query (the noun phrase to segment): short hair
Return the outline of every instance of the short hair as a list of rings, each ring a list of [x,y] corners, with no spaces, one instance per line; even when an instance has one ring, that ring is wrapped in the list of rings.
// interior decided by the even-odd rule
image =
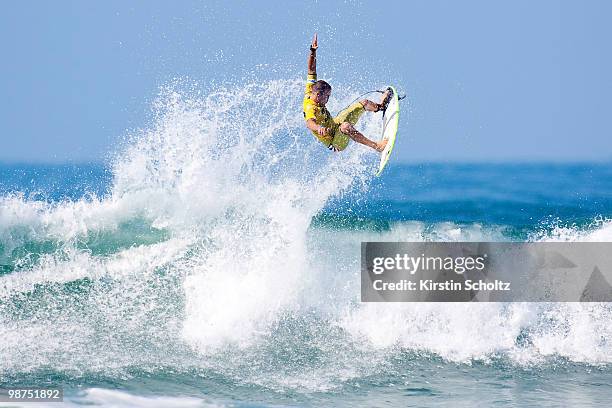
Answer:
[[[312,92],[320,92],[331,91],[332,88],[330,84],[329,84],[325,81],[321,80],[317,80],[312,86]]]

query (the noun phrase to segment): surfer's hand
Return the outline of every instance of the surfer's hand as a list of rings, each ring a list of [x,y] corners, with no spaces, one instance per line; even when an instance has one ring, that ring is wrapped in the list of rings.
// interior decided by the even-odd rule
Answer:
[[[375,149],[379,152],[383,152],[386,146],[388,141],[387,139],[384,139],[382,140],[376,144],[376,148]]]
[[[310,50],[313,52],[315,52],[317,49],[318,48],[317,33],[315,33],[314,36],[312,43],[310,47]]]
[[[317,133],[321,136],[327,136],[329,133],[329,129],[325,127],[322,126],[321,125],[317,131]]]

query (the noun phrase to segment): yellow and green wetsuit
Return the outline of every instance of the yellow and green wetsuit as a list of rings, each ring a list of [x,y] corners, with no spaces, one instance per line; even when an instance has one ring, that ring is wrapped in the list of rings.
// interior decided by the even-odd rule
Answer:
[[[331,129],[329,136],[320,136],[316,131],[311,131],[315,137],[329,148],[335,147],[338,150],[344,150],[349,142],[350,138],[339,130],[340,124],[344,122],[348,122],[355,125],[364,111],[364,109],[360,102],[356,102],[351,105],[339,113],[336,117],[332,117],[326,107],[317,105],[310,97],[313,84],[317,81],[316,74],[308,74],[305,90],[305,94],[303,102],[303,111],[305,120],[314,119],[318,125]]]

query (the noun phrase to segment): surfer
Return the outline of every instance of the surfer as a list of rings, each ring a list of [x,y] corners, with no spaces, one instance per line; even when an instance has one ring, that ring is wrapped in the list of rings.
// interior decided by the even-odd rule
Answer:
[[[336,152],[343,150],[348,146],[349,138],[359,143],[370,147],[382,153],[388,141],[383,139],[379,142],[372,141],[356,130],[354,126],[364,111],[377,112],[385,109],[391,97],[392,91],[388,88],[383,94],[381,104],[365,99],[354,103],[339,113],[336,117],[332,117],[325,106],[331,94],[331,86],[323,80],[317,80],[316,67],[316,52],[318,47],[317,34],[315,33],[310,49],[308,61],[308,73],[303,104],[303,112],[307,127],[319,141],[323,143],[331,150]]]

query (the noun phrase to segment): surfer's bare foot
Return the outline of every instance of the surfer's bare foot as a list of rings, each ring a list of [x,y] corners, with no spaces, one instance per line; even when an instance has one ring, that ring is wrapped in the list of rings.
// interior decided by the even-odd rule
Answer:
[[[389,103],[393,94],[393,91],[389,86],[384,92],[382,96],[381,101],[379,105],[379,109],[377,110],[382,110],[384,111]]]
[[[376,149],[378,152],[382,152],[385,148],[388,142],[388,140],[386,139],[384,139],[379,142],[378,141],[376,145]]]

